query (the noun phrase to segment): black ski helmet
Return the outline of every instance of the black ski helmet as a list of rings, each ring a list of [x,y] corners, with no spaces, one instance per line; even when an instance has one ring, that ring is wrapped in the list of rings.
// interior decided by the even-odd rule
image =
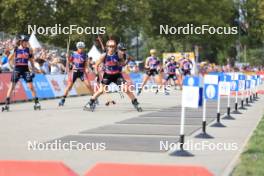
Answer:
[[[19,41],[29,41],[29,37],[26,35],[20,35],[18,38]]]
[[[127,49],[124,43],[119,43],[117,47],[119,50],[126,50]]]

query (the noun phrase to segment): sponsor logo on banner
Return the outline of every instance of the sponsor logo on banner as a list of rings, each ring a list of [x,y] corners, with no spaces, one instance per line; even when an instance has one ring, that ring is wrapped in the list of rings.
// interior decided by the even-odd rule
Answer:
[[[5,102],[6,96],[9,86],[11,82],[11,73],[3,73],[1,74],[0,75],[0,101],[1,103]],[[19,81],[16,86],[15,89],[11,95],[11,101],[14,101],[27,100],[27,97],[24,89],[20,81]]]
[[[231,80],[230,87],[231,91],[238,91],[239,87],[239,80],[238,82],[239,78],[239,73],[229,73],[227,74],[231,76]]]
[[[227,74],[222,74],[220,77],[219,87],[219,91],[220,95],[230,95],[231,89],[231,84],[230,86],[231,80],[231,76]]]
[[[141,73],[135,73],[131,72],[129,75],[131,79],[133,84],[136,86],[140,85],[142,82],[143,78],[143,74]],[[138,88],[137,86],[136,88]]]
[[[230,86],[231,91],[238,91],[239,86],[237,85],[239,85],[239,81],[237,80],[232,80],[231,82],[231,86],[230,84],[231,88]]]
[[[183,81],[182,99],[182,105],[183,107],[198,108],[199,104],[199,83],[200,85],[199,77],[194,77],[186,76]]]
[[[59,97],[63,95],[64,93],[64,91],[67,85],[67,76],[63,75],[47,75],[46,77],[48,81],[51,86],[51,88],[55,97]],[[77,95],[77,93],[74,87],[73,87],[69,93],[69,95]]]
[[[251,76],[251,82],[249,83],[251,83],[250,87],[253,88],[255,88],[257,84],[257,80],[255,76]]]
[[[242,74],[240,74],[238,78],[239,80],[239,91],[241,91],[245,90],[246,86],[245,88],[246,84],[246,81],[245,83],[246,76]]]
[[[239,80],[239,91],[245,90],[245,80]]]
[[[208,74],[210,75],[205,75],[204,78],[204,98],[208,100],[208,99],[217,100],[218,98],[218,90],[219,92],[218,86],[219,82],[219,78],[218,74]]]
[[[251,84],[251,80],[246,80],[246,89],[250,89]]]
[[[50,84],[46,78],[45,75],[41,74],[36,74],[33,80],[33,84],[37,95],[37,97],[42,98],[53,98],[54,96],[52,89]],[[28,99],[32,99],[33,98],[31,92],[27,86],[25,81],[23,80],[22,79],[22,83],[27,95]]]
[[[204,86],[204,89],[205,99],[212,99],[216,100],[218,97],[218,86],[216,85],[208,84]]]
[[[230,91],[231,93],[230,89],[231,90],[230,82],[219,82],[219,91],[220,95],[230,95]]]

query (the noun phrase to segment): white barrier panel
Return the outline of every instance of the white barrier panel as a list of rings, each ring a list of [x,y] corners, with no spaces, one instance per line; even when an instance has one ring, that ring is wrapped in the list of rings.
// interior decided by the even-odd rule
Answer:
[[[231,76],[226,74],[224,74],[220,76],[219,89],[219,91],[220,95],[224,95],[229,96],[231,92]]]
[[[199,104],[199,77],[186,77],[183,82],[182,99],[182,105],[183,107],[198,108]]]

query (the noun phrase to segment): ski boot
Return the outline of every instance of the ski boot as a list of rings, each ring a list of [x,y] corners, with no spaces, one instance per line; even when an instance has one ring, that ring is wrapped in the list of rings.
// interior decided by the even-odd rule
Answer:
[[[41,106],[39,102],[38,102],[34,104],[34,110],[41,110]]]
[[[96,106],[96,100],[90,99],[90,100],[83,108],[83,110],[87,111],[88,110],[92,111],[93,112],[95,110]]]
[[[141,94],[142,90],[142,88],[138,88],[137,95],[138,96]]]
[[[2,112],[7,111],[8,113],[9,109],[9,105],[4,105],[6,106],[2,107]]]
[[[142,112],[143,111],[141,107],[140,107],[138,102],[137,99],[133,99],[135,100],[132,100],[132,103],[134,107],[138,112]]]
[[[61,99],[59,103],[59,107],[64,106],[65,101],[64,97],[63,99]]]

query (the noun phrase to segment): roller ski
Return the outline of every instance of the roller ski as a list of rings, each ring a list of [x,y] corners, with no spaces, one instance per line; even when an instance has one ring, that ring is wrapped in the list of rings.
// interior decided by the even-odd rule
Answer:
[[[111,104],[115,105],[116,103],[116,102],[112,100],[113,101],[109,101],[104,104],[107,106],[109,106]]]
[[[139,96],[141,94],[142,90],[142,88],[139,88],[137,92],[137,96]]]
[[[83,108],[83,110],[88,111],[89,111],[89,110],[93,112],[95,110],[96,106],[96,100],[92,100],[92,98]]]
[[[141,107],[140,107],[138,102],[137,99],[133,99],[135,100],[132,100],[132,103],[134,107],[138,112],[142,112],[143,111]]]
[[[34,110],[41,110],[41,106],[40,103],[35,103],[34,106]]]
[[[119,92],[119,94],[122,100],[123,98],[124,100],[124,96],[122,92]]]
[[[170,95],[170,94],[167,88],[164,88],[164,94],[166,95]]]
[[[9,112],[9,105],[4,105],[6,106],[2,107],[2,112],[6,111]]]
[[[65,99],[61,99],[58,105],[60,107],[64,106],[65,102]]]

